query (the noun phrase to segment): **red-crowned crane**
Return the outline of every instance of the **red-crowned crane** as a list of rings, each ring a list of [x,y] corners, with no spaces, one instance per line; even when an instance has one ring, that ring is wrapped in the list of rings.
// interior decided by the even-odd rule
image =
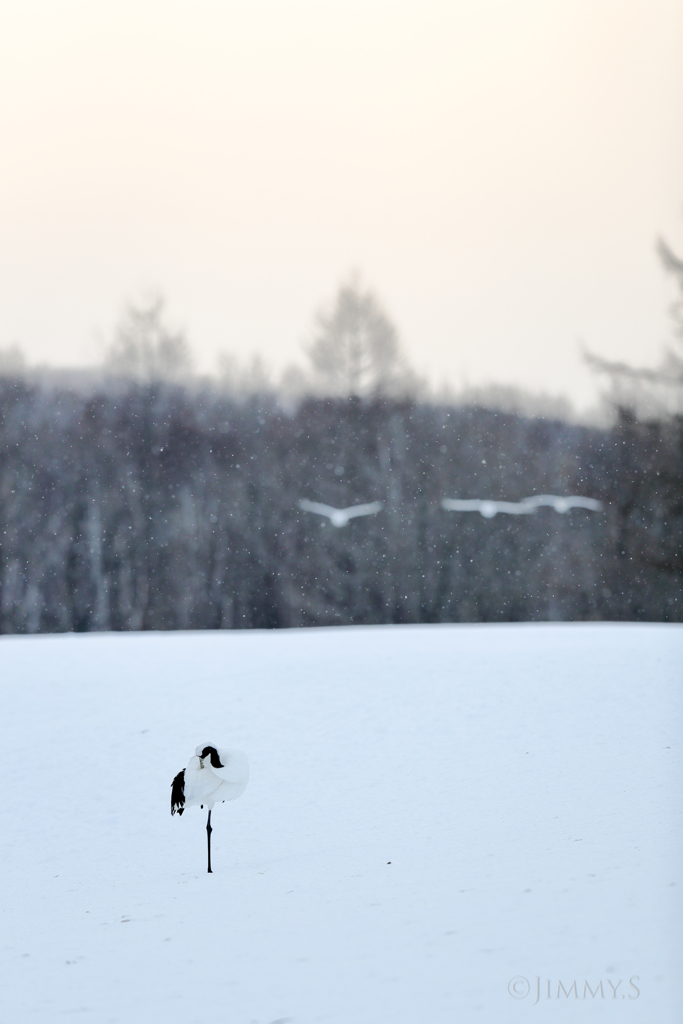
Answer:
[[[187,767],[179,772],[172,781],[171,814],[182,814],[186,808],[197,805],[208,808],[207,831],[208,873],[212,873],[211,862],[211,812],[215,804],[236,799],[244,792],[249,778],[249,765],[246,755],[240,751],[204,744],[198,746]]]
[[[341,509],[317,502],[312,502],[307,499],[303,499],[298,502],[298,506],[301,510],[311,512],[328,518],[333,526],[340,528],[348,525],[351,518],[375,514],[383,509],[383,503],[379,501],[351,506],[347,508]]]

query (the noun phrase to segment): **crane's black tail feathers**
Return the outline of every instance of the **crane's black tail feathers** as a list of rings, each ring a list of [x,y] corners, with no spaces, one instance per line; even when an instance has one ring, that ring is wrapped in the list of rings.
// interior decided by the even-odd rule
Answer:
[[[172,783],[171,806],[171,815],[177,813],[182,816],[185,803],[184,784],[185,769],[182,769],[175,777]]]

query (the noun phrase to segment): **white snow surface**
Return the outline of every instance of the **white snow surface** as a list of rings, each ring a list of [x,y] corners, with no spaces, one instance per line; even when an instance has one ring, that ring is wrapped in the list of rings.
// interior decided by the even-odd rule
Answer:
[[[678,1024],[683,1018],[681,871],[683,848],[680,810],[683,628],[669,625],[544,625],[363,627],[304,630],[4,637],[0,643],[2,787],[2,911],[0,919],[0,1021],[16,1023],[64,1020],[129,1024],[459,1024],[560,1019]],[[170,815],[170,783],[205,735],[248,753],[252,779],[242,799],[213,810],[212,875],[206,873],[205,812],[190,808],[181,818]]]

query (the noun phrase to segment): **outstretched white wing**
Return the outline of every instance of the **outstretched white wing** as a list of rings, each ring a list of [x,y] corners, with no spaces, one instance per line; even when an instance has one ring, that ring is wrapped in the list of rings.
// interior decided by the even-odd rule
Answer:
[[[535,508],[543,506],[549,506],[559,513],[565,513],[573,507],[580,507],[599,512],[602,508],[602,503],[598,500],[580,496],[560,496],[543,494],[545,495],[536,495],[523,499],[523,504]]]
[[[301,510],[311,512],[331,518],[337,513],[343,511],[325,504],[316,502],[312,502],[306,499],[303,499],[298,502],[298,506]]]
[[[476,511],[480,512],[482,503],[480,499],[450,499],[446,498],[441,500],[441,505],[445,510],[456,511]]]
[[[566,499],[570,504],[570,507],[581,507],[596,511],[602,510],[602,503],[598,500],[580,496],[572,496]]]
[[[376,501],[374,502],[356,505],[342,510],[344,513],[347,519],[359,516],[362,516],[374,514],[382,510],[384,504],[380,501]]]

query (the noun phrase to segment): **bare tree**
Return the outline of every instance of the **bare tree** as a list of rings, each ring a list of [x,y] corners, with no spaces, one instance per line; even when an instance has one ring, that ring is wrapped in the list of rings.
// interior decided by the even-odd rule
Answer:
[[[590,352],[584,352],[584,360],[596,371],[608,375],[611,383],[611,400],[615,406],[633,409],[647,416],[683,412],[683,262],[661,238],[657,244],[657,251],[665,270],[674,275],[679,294],[670,309],[674,323],[675,344],[665,346],[659,365],[652,367],[636,367],[621,361],[609,361]]]
[[[354,274],[340,289],[329,311],[322,311],[318,314],[316,336],[307,351],[320,389],[329,394],[346,397],[374,394],[394,394],[414,389],[416,382],[401,353],[396,330],[373,293],[362,288],[358,275]]]
[[[164,301],[159,295],[144,304],[128,306],[117,329],[116,336],[105,357],[105,368],[112,374],[146,382],[157,380],[178,381],[184,379],[192,370],[192,359],[188,343],[182,333],[173,333],[163,322]]]
[[[664,241],[660,239],[658,245],[659,254],[665,269],[674,275],[679,294],[670,308],[671,315],[674,322],[674,333],[677,339],[679,347],[678,351],[670,347],[665,350],[662,369],[674,380],[683,386],[683,260],[676,256]]]
[[[26,369],[26,361],[23,353],[17,344],[15,344],[6,348],[0,349],[0,374],[6,376],[20,376]]]
[[[273,392],[274,388],[270,371],[263,358],[258,354],[253,356],[250,362],[241,362],[238,357],[231,354],[221,353],[218,357],[218,382],[222,390],[231,395],[245,397]]]

